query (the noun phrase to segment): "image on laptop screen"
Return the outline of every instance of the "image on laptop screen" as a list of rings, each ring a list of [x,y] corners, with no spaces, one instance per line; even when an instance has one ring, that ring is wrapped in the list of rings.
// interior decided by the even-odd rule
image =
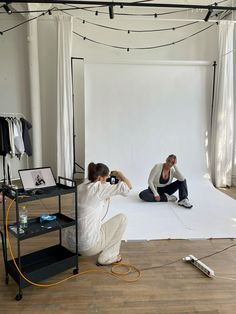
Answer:
[[[52,173],[52,171],[50,167],[43,167],[41,168],[25,169],[19,170],[20,179],[21,179],[24,190],[40,189],[53,186],[56,186],[56,183]]]

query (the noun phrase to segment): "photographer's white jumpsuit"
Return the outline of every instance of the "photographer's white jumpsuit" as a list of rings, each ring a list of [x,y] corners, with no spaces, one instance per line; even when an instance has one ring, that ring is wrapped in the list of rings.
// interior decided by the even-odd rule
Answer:
[[[126,196],[130,190],[126,183],[121,181],[117,184],[112,185],[106,181],[106,183],[86,181],[78,186],[78,249],[80,254],[84,256],[91,256],[99,254],[98,261],[101,264],[109,264],[116,261],[119,255],[120,245],[127,223],[127,217],[123,214],[119,214],[113,217],[103,224],[102,225],[102,220],[104,213],[104,207],[111,196],[120,195]],[[69,249],[75,252],[75,227],[71,227],[66,229],[64,234],[64,238]]]

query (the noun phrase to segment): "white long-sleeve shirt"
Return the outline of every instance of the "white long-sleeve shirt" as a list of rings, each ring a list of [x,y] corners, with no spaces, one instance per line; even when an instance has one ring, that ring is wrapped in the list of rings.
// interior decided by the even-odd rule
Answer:
[[[150,188],[155,196],[159,196],[157,189],[159,187],[163,187],[170,184],[172,182],[173,178],[175,178],[180,181],[184,181],[185,177],[181,174],[176,165],[170,168],[169,180],[165,183],[164,184],[160,183],[160,179],[164,163],[159,163],[161,164],[156,164],[151,171],[148,179],[148,183]]]
[[[94,247],[98,242],[100,238],[100,231],[102,223],[103,208],[106,203],[108,198],[115,195],[121,195],[126,196],[130,190],[126,183],[121,181],[118,184],[112,185],[109,183],[101,183],[100,181],[94,182],[87,181],[83,183],[78,186],[78,247],[79,251],[85,251]],[[75,227],[71,227],[66,229],[64,236],[69,247],[73,252],[75,249]]]

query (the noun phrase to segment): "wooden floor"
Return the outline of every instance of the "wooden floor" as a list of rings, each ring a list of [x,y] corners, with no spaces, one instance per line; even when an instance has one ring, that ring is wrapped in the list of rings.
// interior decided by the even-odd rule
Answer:
[[[233,198],[234,199],[236,199],[236,187],[233,187],[229,188],[220,188],[219,190],[224,193]]]
[[[43,288],[31,286],[23,289],[23,299],[17,303],[14,298],[18,291],[16,283],[10,278],[8,286],[5,283],[5,274],[2,253],[0,249],[0,313],[70,313],[133,314],[172,313],[185,314],[189,313],[214,314],[218,313],[231,314],[236,314],[236,280],[216,278],[208,278],[192,265],[180,259],[190,254],[199,258],[214,253],[232,245],[236,245],[236,239],[210,239],[208,240],[174,240],[134,241],[122,242],[121,252],[123,257],[123,262],[133,265],[141,270],[141,277],[137,282],[127,283],[106,273],[91,273],[77,276],[59,285],[48,288]],[[202,260],[215,271],[215,275],[229,278],[236,279],[236,246],[215,255]],[[23,241],[23,254],[42,248],[57,242],[57,233],[53,233]],[[89,269],[95,270],[110,271],[110,267],[99,267],[95,266],[96,258],[89,258],[79,257],[80,273]],[[30,212],[37,216],[41,210],[41,206],[47,206],[47,210],[53,213],[56,209],[56,202],[51,199],[43,203],[35,202],[28,205]],[[72,269],[63,273],[48,279],[47,282],[55,282],[67,277],[72,274]],[[68,212],[70,205],[70,200],[66,199],[63,205]],[[134,278],[136,274],[133,273],[129,276],[122,276],[126,279]],[[10,221],[14,220],[13,211],[10,215]],[[174,261],[177,261],[169,265],[163,266]]]

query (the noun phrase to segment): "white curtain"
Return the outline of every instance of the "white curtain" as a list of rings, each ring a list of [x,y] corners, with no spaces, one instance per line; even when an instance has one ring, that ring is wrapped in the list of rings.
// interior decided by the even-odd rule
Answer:
[[[73,175],[73,113],[72,90],[71,63],[72,35],[72,18],[69,16],[57,16],[58,28],[58,55],[57,78],[57,175],[72,179]]]
[[[213,182],[216,187],[222,187],[231,186],[232,175],[233,155],[234,124],[234,114],[233,91],[233,39],[234,23],[231,21],[221,21],[219,27],[219,49],[218,74],[216,90],[216,101],[214,107],[213,114],[212,137],[212,178]]]

